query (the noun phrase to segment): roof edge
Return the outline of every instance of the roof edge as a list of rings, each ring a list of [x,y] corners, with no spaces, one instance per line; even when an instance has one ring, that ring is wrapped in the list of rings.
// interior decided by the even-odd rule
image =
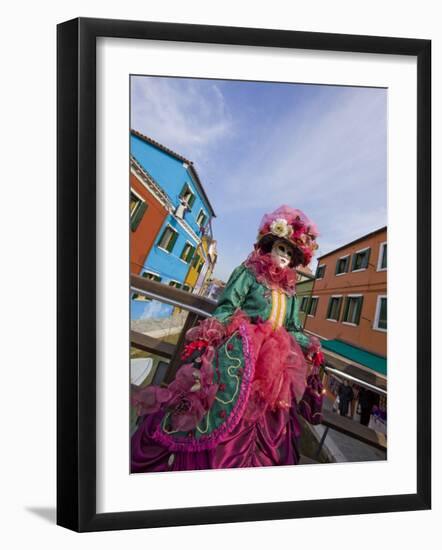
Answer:
[[[187,164],[191,173],[197,184],[200,188],[208,207],[212,213],[212,217],[216,217],[216,214],[205,191],[205,190],[197,172],[192,161],[183,156],[153,139],[149,137],[135,129],[131,129],[130,132],[133,135],[154,146],[178,160]]]
[[[376,234],[384,231],[387,230],[387,226],[384,226],[364,235],[337,248],[318,257],[317,260],[318,261],[341,250],[357,243],[363,240]]]

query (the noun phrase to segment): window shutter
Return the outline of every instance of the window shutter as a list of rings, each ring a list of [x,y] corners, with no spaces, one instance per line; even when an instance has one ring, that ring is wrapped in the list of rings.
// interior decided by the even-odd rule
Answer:
[[[335,275],[339,274],[338,273],[340,260],[338,258],[336,261],[335,271]]]
[[[352,257],[352,265],[351,269],[352,271],[355,270],[357,255],[358,254],[354,254]]]
[[[192,193],[189,201],[189,206],[191,209],[195,201],[195,197],[196,198],[194,194],[190,191]]]
[[[190,245],[189,251],[187,255],[186,261],[189,263],[190,263],[192,259],[195,252],[195,247],[191,246]]]
[[[385,269],[386,267],[387,269],[387,244],[385,244],[383,248],[383,254],[381,267]]]
[[[341,296],[340,298],[338,298],[337,314],[336,319],[338,322],[340,319],[340,317],[342,305],[343,300]]]
[[[164,248],[162,245],[163,242],[165,238],[166,233],[168,229],[168,227],[166,227],[163,231],[160,237],[160,238],[157,243],[157,246],[162,246]]]
[[[171,238],[167,247],[168,252],[172,252],[173,249],[176,241],[178,237],[178,233],[174,231],[173,230],[173,234]]]
[[[331,312],[332,308],[333,298],[330,298],[329,301],[327,312],[327,318],[331,318]]]
[[[368,268],[370,256],[371,250],[372,249],[368,249],[365,254],[364,262],[362,267]]]
[[[359,297],[358,299],[355,317],[355,324],[359,325],[360,318],[362,309],[363,297]]]
[[[343,318],[343,321],[348,322],[348,314],[350,298],[347,297],[345,303]]]
[[[134,231],[136,230],[144,214],[147,209],[147,204],[144,202],[140,202],[133,215],[130,224],[131,222],[131,230]]]

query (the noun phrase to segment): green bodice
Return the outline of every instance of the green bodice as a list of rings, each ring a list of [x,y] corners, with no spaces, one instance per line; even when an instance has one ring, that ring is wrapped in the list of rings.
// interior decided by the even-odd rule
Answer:
[[[248,316],[253,320],[260,318],[265,321],[270,319],[272,311],[272,291],[256,280],[255,274],[242,264],[233,271],[221,296],[214,314],[214,316],[222,322],[227,322],[237,309],[241,309]],[[296,295],[292,296],[286,296],[285,313],[282,326],[295,337],[299,344],[304,348],[308,347],[310,340],[309,336],[303,332],[302,325],[299,319],[299,301]]]

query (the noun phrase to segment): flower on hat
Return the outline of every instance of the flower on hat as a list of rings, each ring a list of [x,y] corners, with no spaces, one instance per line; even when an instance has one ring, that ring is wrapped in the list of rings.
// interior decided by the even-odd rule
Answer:
[[[286,219],[282,218],[278,218],[273,221],[270,225],[270,229],[271,233],[281,238],[289,238],[293,233],[293,229],[288,223]]]
[[[259,227],[257,239],[258,243],[266,235],[271,234],[276,237],[286,239],[300,251],[303,255],[302,265],[306,266],[310,262],[315,251],[318,247],[316,240],[318,233],[317,227],[301,210],[292,208],[286,205],[282,205],[275,211],[264,215]]]

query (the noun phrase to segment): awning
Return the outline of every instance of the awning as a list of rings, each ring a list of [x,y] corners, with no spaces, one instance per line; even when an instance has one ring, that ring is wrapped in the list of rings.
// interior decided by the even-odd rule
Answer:
[[[387,362],[385,357],[375,354],[339,340],[322,340],[321,344],[327,363],[339,370],[361,380],[385,390],[387,385],[386,374],[387,376]]]

